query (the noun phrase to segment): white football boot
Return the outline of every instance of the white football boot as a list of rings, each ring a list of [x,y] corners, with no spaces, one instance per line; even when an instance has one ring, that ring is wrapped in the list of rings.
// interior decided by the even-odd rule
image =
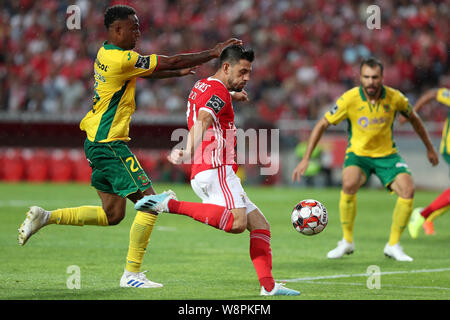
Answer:
[[[262,285],[260,293],[261,296],[276,296],[280,295],[289,296],[295,296],[300,295],[300,292],[292,289],[286,288],[284,283],[275,283],[274,287],[271,291],[267,291]]]
[[[32,206],[28,212],[26,218],[18,230],[19,232],[18,237],[18,241],[21,246],[25,245],[29,238],[44,226],[45,226],[50,216],[50,212],[47,211],[42,208],[36,206]]]
[[[404,253],[402,248],[399,243],[396,244],[392,246],[387,243],[384,249],[384,253],[387,257],[392,258],[398,261],[403,261],[410,262],[414,259],[410,257]]]
[[[175,192],[171,190],[167,190],[160,194],[150,195],[144,196],[143,198],[136,202],[135,207],[136,210],[144,212],[155,212],[160,213],[165,212],[169,212],[168,205],[169,200],[173,199],[177,200]]]
[[[352,254],[354,251],[354,242],[349,243],[344,239],[342,239],[342,240],[338,242],[338,246],[334,249],[328,252],[327,257],[327,258],[332,259],[337,259],[341,258],[346,254]]]
[[[137,273],[131,272],[125,269],[120,281],[120,287],[124,287],[145,288],[159,288],[163,287],[163,285],[159,283],[148,280],[145,275],[146,271],[141,272]]]

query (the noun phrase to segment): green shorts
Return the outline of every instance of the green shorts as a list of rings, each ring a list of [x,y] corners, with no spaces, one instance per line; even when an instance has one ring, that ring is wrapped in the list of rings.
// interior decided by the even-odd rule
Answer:
[[[398,174],[402,173],[406,173],[412,175],[407,165],[401,157],[397,153],[382,157],[375,158],[355,155],[352,151],[346,154],[344,164],[344,168],[350,166],[356,166],[360,168],[368,179],[372,173],[376,175],[380,180],[386,189],[387,188],[391,192],[390,185],[395,179]]]
[[[129,149],[127,145],[124,141],[116,141],[105,143],[92,142],[86,139],[84,145],[85,154],[92,169],[91,181],[91,185],[98,190],[103,192],[116,194],[124,198],[133,193],[139,190],[143,191],[151,187],[151,181],[143,170],[134,154]]]

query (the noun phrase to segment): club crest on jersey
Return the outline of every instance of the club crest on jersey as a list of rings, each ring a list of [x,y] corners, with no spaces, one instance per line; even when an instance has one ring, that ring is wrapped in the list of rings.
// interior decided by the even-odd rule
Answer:
[[[137,60],[135,64],[135,68],[148,69],[149,69],[150,63],[150,56],[141,56],[139,55]]]
[[[142,185],[146,185],[150,182],[148,178],[145,174],[142,174],[138,176],[138,178],[142,183]]]
[[[213,109],[216,114],[220,112],[220,111],[225,105],[225,103],[222,99],[215,95],[212,95],[205,105],[210,108]]]

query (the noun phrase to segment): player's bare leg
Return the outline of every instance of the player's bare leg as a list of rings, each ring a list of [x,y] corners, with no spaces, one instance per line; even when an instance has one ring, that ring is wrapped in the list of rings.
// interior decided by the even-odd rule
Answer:
[[[109,225],[117,225],[122,221],[125,216],[126,210],[126,199],[118,195],[110,193],[106,193],[101,191],[97,191],[98,194],[102,202],[102,207],[106,214],[108,221]]]
[[[233,223],[230,231],[228,232],[238,234],[244,232],[247,228],[247,223],[248,225],[247,219],[246,208],[237,208],[229,210],[232,212],[233,216]]]

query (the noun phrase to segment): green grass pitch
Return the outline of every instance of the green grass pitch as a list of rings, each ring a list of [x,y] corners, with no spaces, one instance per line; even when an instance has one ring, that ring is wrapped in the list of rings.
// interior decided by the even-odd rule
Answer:
[[[128,244],[129,229],[134,215],[133,205],[129,201],[126,218],[117,226],[109,227],[86,226],[82,227],[53,225],[43,228],[23,248],[17,244],[17,231],[29,206],[38,205],[48,209],[84,205],[100,205],[99,200],[94,189],[87,185],[73,184],[0,184],[0,300],[42,299],[47,300],[95,299],[154,300],[260,300],[258,281],[249,256],[249,234],[227,234],[183,216],[163,214],[158,218],[143,265],[143,270],[149,270],[150,279],[165,284],[162,289],[143,289],[119,288],[119,281],[123,271]],[[276,280],[288,280],[287,286],[303,293],[298,297],[265,297],[264,301],[283,300],[412,300],[418,299],[447,300],[450,296],[450,216],[446,213],[435,221],[436,236],[426,236],[422,233],[419,239],[411,239],[406,229],[402,237],[401,243],[406,253],[414,258],[413,262],[398,262],[383,256],[383,249],[388,237],[396,197],[383,190],[363,189],[358,193],[358,211],[355,227],[355,253],[338,260],[327,260],[326,255],[342,237],[338,211],[339,189],[315,189],[280,187],[249,187],[245,188],[250,198],[263,212],[271,224],[273,265],[273,274]],[[324,203],[329,211],[328,227],[320,234],[309,237],[296,232],[290,222],[290,212],[298,200],[313,198]],[[156,191],[172,188],[181,200],[199,201],[189,186],[181,184],[171,185],[155,184]],[[80,271],[80,289],[68,289],[67,282],[71,275],[67,268],[73,265],[78,266]],[[416,191],[415,206],[425,206],[437,196],[438,192]],[[378,279],[366,275],[369,265],[382,273]]]

